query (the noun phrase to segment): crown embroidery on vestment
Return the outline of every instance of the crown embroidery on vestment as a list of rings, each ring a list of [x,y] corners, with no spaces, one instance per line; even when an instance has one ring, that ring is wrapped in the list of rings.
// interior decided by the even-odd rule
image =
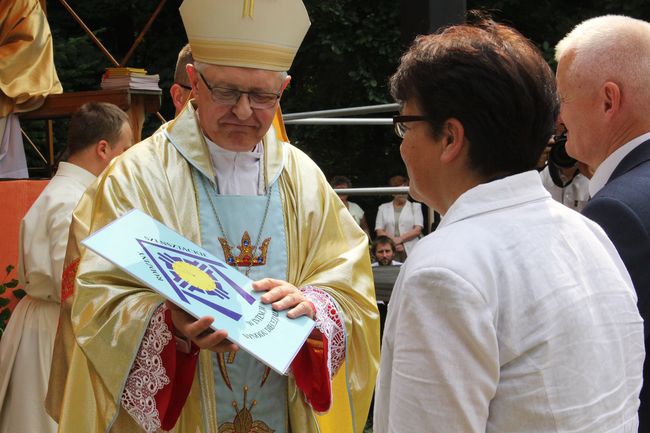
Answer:
[[[271,239],[271,237],[265,239],[260,246],[252,245],[251,239],[248,232],[245,230],[241,239],[241,244],[235,247],[230,246],[228,240],[223,237],[219,237],[218,239],[223,249],[225,260],[230,266],[240,267],[261,266],[266,264],[266,258],[268,249]],[[239,254],[235,256],[232,250],[238,250]],[[255,255],[258,250],[259,254]]]

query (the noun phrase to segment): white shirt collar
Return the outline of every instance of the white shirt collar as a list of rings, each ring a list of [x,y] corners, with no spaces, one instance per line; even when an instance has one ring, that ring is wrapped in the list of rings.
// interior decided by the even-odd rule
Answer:
[[[466,191],[458,197],[442,218],[438,228],[451,224],[455,222],[481,214],[494,211],[532,201],[547,199],[552,199],[550,194],[543,186],[539,174],[535,169],[486,183],[480,184]]]
[[[212,165],[214,169],[217,188],[219,194],[230,195],[258,195],[263,193],[263,187],[260,167],[263,156],[263,147],[262,143],[258,143],[252,151],[246,152],[237,152],[224,149],[204,135],[208,148]]]
[[[650,139],[650,131],[637,137],[620,147],[606,158],[599,166],[594,173],[589,184],[589,192],[591,197],[592,197],[603,188],[620,162],[634,149],[644,142]]]
[[[84,168],[78,165],[72,163],[61,161],[58,166],[57,170],[56,175],[61,176],[69,177],[73,178],[82,183],[86,188],[90,186],[95,180],[96,176]]]

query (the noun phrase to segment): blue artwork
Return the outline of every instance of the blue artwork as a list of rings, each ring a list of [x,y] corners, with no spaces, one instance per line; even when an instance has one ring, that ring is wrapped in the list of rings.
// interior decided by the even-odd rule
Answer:
[[[210,253],[139,210],[132,210],[82,241],[83,245],[118,266],[145,286],[157,292],[195,317],[211,316],[215,318],[212,327],[216,329],[226,329],[229,339],[281,374],[285,374],[291,362],[313,328],[314,322],[306,317],[291,319],[283,312],[274,311],[271,306],[260,302],[261,293],[251,290],[252,280]]]

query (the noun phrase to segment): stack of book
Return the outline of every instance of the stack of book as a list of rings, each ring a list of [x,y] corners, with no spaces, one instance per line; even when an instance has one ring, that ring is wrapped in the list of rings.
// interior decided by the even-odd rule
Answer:
[[[127,89],[148,90],[159,91],[161,90],[158,84],[159,80],[159,75],[148,75],[146,69],[125,67],[107,68],[102,77],[101,86],[102,89]]]

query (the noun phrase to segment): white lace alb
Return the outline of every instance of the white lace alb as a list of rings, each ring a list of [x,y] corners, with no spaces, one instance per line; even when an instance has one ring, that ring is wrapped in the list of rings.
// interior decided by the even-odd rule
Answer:
[[[128,377],[122,397],[122,406],[143,429],[146,433],[152,433],[160,430],[161,426],[160,416],[156,406],[155,394],[170,382],[162,361],[161,354],[164,348],[172,339],[172,334],[165,321],[166,306],[161,305],[154,314],[150,322],[131,370]]]
[[[327,356],[330,378],[334,376],[345,360],[345,332],[342,319],[338,311],[337,306],[333,298],[323,290],[313,286],[307,286],[300,289],[306,298],[313,303],[316,309],[316,328],[328,339],[328,352]]]

